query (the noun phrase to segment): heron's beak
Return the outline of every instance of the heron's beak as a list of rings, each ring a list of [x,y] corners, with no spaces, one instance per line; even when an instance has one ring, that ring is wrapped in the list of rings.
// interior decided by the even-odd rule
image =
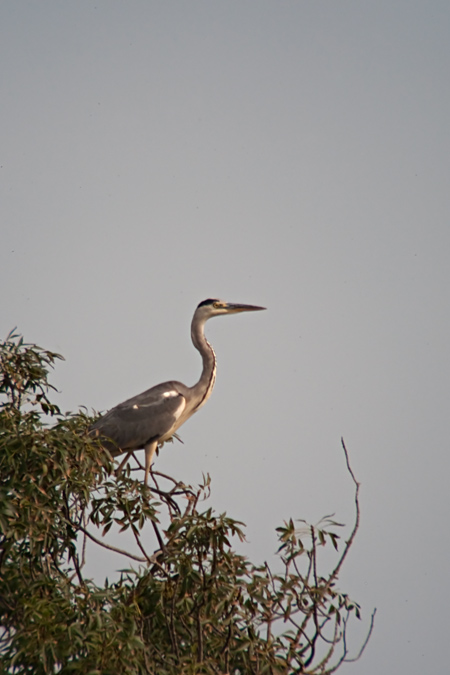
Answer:
[[[243,304],[227,303],[226,310],[231,313],[236,313],[240,312],[253,311],[265,310],[265,307],[257,306],[247,304]]]

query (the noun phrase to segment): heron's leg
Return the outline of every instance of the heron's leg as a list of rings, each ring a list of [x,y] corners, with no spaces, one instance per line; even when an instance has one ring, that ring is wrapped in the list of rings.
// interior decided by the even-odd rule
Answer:
[[[150,470],[152,463],[153,457],[158,445],[157,441],[152,441],[145,446],[145,485],[148,485],[148,478]]]

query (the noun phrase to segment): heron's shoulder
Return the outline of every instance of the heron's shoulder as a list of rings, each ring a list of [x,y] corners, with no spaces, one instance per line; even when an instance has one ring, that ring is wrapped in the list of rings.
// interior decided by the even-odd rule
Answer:
[[[185,398],[188,388],[180,382],[174,381],[169,381],[157,385],[125,401],[117,406],[118,407],[126,408],[133,407],[137,405],[144,405],[155,404],[159,402],[166,403],[170,401],[174,401],[181,398]]]

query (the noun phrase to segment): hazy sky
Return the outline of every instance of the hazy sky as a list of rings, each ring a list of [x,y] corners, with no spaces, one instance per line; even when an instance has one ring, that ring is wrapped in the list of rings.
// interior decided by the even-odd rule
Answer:
[[[1,337],[16,325],[26,338],[67,357],[53,375],[63,410],[75,410],[80,404],[100,411],[171,377],[192,385],[201,373],[200,359],[190,343],[189,324],[196,304],[207,297],[264,305],[268,312],[215,319],[206,328],[218,357],[217,387],[206,407],[180,430],[184,443],[164,446],[156,467],[194,484],[208,471],[212,478],[211,507],[247,522],[248,554],[255,562],[271,559],[276,546],[275,527],[291,516],[315,522],[330,512],[350,526],[353,518],[353,491],[339,443],[344,435],[361,488],[362,525],[339,585],[362,605],[363,626],[354,626],[354,644],[364,634],[373,606],[378,608],[375,631],[362,661],[341,668],[346,675],[446,673],[448,666],[449,557],[450,229],[450,4],[446,1],[221,1],[104,0],[67,2],[0,2],[0,69]],[[97,557],[92,574],[111,573],[125,563],[108,555]]]

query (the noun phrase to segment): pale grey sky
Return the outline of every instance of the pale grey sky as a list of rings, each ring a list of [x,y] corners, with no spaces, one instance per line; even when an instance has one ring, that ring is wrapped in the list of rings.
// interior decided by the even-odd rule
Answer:
[[[248,523],[248,555],[255,560],[271,559],[276,546],[274,528],[290,516],[314,521],[331,512],[350,525],[353,517],[353,492],[339,444],[343,434],[361,487],[362,527],[339,585],[362,605],[363,627],[354,629],[355,643],[364,632],[373,606],[378,608],[376,627],[362,662],[341,669],[346,675],[447,673],[448,666],[449,464],[450,112],[450,4],[438,1],[356,2],[249,1],[245,2],[115,0],[0,3],[0,154],[2,338],[16,325],[28,340],[66,355],[54,376],[64,410],[83,405],[101,410],[170,377],[192,384],[200,374],[200,360],[190,343],[189,324],[196,304],[208,296],[268,306],[265,313],[216,319],[206,327],[219,359],[216,389],[206,407],[180,430],[184,443],[164,447],[156,467],[194,484],[209,471],[213,490],[210,505]],[[104,556],[91,573],[112,572],[124,563]]]

